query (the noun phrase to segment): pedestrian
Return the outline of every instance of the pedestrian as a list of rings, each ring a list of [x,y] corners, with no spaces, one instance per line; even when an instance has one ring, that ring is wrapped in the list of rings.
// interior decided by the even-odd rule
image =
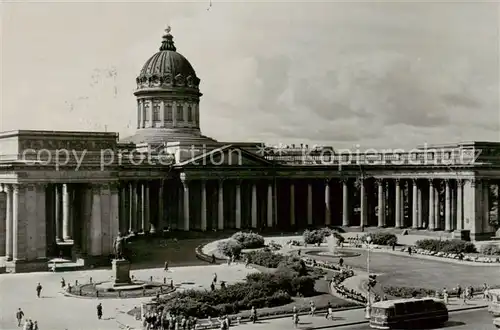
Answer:
[[[100,302],[97,306],[97,316],[100,321],[102,318],[103,313],[102,309],[102,305]]]
[[[36,320],[35,320],[33,324],[32,330],[39,330],[38,324]]]
[[[214,264],[216,263],[216,258],[214,254],[212,254],[211,263]]]
[[[38,283],[36,287],[37,298],[38,297],[39,299],[41,294],[42,288],[42,287],[40,283]]]
[[[213,278],[213,283],[216,284],[217,282],[217,275],[215,272]]]
[[[22,320],[24,316],[24,312],[23,312],[20,307],[16,313],[16,318],[18,322],[18,327],[22,326],[21,325]]]
[[[412,250],[411,246],[409,247],[408,248],[408,253],[410,257],[412,254]]]
[[[465,289],[463,295],[463,303],[466,304],[467,304],[467,300],[470,294],[469,289],[469,287],[465,287]]]
[[[443,299],[445,304],[448,305],[448,293],[446,288],[444,288],[443,291],[442,296],[443,294]]]
[[[474,295],[474,288],[471,286],[469,286],[469,291],[470,295],[469,299],[472,300]]]
[[[292,320],[295,328],[297,328],[299,323],[299,317],[298,313],[294,313],[292,317]]]
[[[164,271],[168,271],[168,261],[165,261],[164,266]]]
[[[315,306],[315,305],[313,301],[311,301],[310,304],[310,315],[313,316],[314,316],[316,307]]]
[[[65,280],[64,278],[61,278],[61,288],[65,288],[66,285]]]
[[[456,290],[457,294],[457,298],[460,299],[462,294],[462,289],[460,285],[461,284],[458,284]]]
[[[484,300],[488,300],[489,292],[489,288],[487,284],[485,282],[483,285],[483,298]]]
[[[30,320],[28,319],[26,319],[23,326],[23,330],[30,330]]]
[[[327,304],[327,312],[325,318],[328,319],[329,315],[329,311],[331,307],[331,303],[329,301]]]

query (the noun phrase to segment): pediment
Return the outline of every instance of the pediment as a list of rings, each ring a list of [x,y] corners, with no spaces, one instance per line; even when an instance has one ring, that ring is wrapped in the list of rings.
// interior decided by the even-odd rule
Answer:
[[[273,163],[258,155],[231,145],[229,145],[215,149],[206,153],[202,154],[178,164],[179,167],[205,166],[209,167],[216,166],[222,166],[226,167],[230,166],[241,167],[263,167],[272,166]]]

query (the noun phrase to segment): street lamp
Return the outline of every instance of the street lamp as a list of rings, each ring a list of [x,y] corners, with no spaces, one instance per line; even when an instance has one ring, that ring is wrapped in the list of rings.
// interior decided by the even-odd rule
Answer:
[[[369,282],[367,286],[368,288],[367,302],[365,312],[365,317],[366,319],[370,319],[371,315],[371,294],[370,296],[371,287]],[[372,240],[371,236],[369,234],[366,238],[367,246],[367,271],[369,280],[370,282],[370,244]]]

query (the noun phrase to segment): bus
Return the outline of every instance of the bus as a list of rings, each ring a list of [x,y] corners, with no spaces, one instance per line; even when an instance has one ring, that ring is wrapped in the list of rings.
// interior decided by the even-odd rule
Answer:
[[[432,298],[424,298],[420,299],[414,298],[409,299],[402,299],[377,302],[372,304],[370,318],[370,327],[376,329],[427,329],[434,326],[440,326],[448,321],[449,317],[447,308],[443,301]]]
[[[488,290],[488,299],[489,297],[488,311],[495,317],[500,317],[500,289],[492,289]]]

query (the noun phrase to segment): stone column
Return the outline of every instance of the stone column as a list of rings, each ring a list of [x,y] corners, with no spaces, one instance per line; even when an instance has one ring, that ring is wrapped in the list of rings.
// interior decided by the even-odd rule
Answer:
[[[126,206],[127,206],[127,185],[125,184],[120,187],[120,208],[119,229],[119,233],[123,235],[128,229],[128,222],[127,220],[129,213]]]
[[[20,219],[19,215],[20,209],[19,210],[20,202],[20,185],[13,185],[12,206],[12,218],[13,228],[12,245],[13,247],[12,252],[13,260],[25,259],[25,248],[26,232],[25,227],[22,223],[25,219]]]
[[[224,230],[224,196],[223,181],[221,178],[218,182],[218,230]]]
[[[6,239],[5,254],[8,261],[12,260],[13,254],[12,255],[13,249],[13,231],[14,229],[12,219],[13,221],[12,207],[12,203],[13,191],[12,186],[8,185],[4,185],[4,190],[6,194]]]
[[[140,186],[140,222],[141,220],[140,228],[140,232],[145,233],[146,229],[147,229],[146,224],[146,200],[145,183],[141,181]]]
[[[456,231],[460,231],[464,229],[463,216],[463,182],[460,178],[457,181],[457,198],[456,219]]]
[[[267,196],[267,226],[268,228],[272,228],[273,226],[273,199],[272,182],[268,183]]]
[[[343,188],[343,194],[342,198],[343,200],[342,221],[342,226],[349,226],[350,224],[350,220],[349,199],[349,189],[348,182],[347,178],[342,180]]]
[[[446,179],[445,182],[445,231],[452,231],[451,216],[451,198],[450,183],[448,179]]]
[[[421,186],[418,186],[417,189],[417,209],[418,207],[417,214],[418,218],[417,223],[418,228],[422,228],[423,226],[423,213],[422,190]]]
[[[94,256],[98,256],[102,255],[102,212],[101,189],[101,185],[92,185],[92,204],[91,208],[90,229],[90,255]]]
[[[162,99],[160,102],[160,119],[161,123],[160,127],[165,127],[165,103]],[[160,229],[162,229],[161,227]]]
[[[325,224],[326,226],[330,226],[331,224],[331,212],[330,193],[330,179],[326,179],[325,182]]]
[[[443,229],[441,228],[440,217],[440,202],[438,186],[437,188],[435,185],[434,190],[434,197],[435,195],[434,202],[434,228],[437,229]]]
[[[400,228],[402,227],[401,218],[401,192],[400,179],[396,179],[395,182],[395,191],[396,189],[395,198],[396,198],[395,205],[395,226],[396,228]]]
[[[418,216],[419,212],[418,205],[418,196],[417,179],[413,179],[412,182],[413,182],[412,197],[412,228],[416,230],[419,226],[418,225]]]
[[[385,198],[384,183],[383,179],[377,179],[378,191],[378,227],[384,227],[385,225]]]
[[[241,183],[240,181],[236,181],[236,194],[235,199],[236,197],[235,204],[235,225],[236,229],[240,229],[241,227]]]
[[[183,181],[182,179],[183,189],[183,212],[184,224],[183,228],[185,232],[190,230],[190,203],[189,205],[190,198],[189,185],[189,181],[185,179]]]
[[[428,228],[430,230],[435,230],[435,218],[434,214],[435,208],[434,203],[435,205],[434,198],[434,189],[433,180],[429,178],[429,209]]]
[[[251,218],[252,228],[257,228],[257,188],[255,183],[253,183],[252,186],[251,208]]]
[[[490,221],[489,223],[490,217],[490,182],[486,179],[482,181],[482,192],[483,210],[482,208],[483,214],[483,218],[482,229],[483,233],[489,233],[493,231],[490,227]]]
[[[63,205],[62,200],[61,187],[58,183],[54,185],[55,193],[55,213],[56,235],[56,240],[59,241],[63,241]]]
[[[131,182],[130,184],[129,182],[129,199],[130,203],[129,208],[130,213],[129,214],[129,223],[128,225],[129,233],[133,233],[137,231],[136,222],[137,224],[137,185],[135,182]]]
[[[291,182],[290,187],[290,223],[292,227],[294,227],[296,223],[295,216],[295,193],[294,184],[295,183]]]
[[[157,224],[158,226],[157,230],[161,233],[163,232],[165,226],[164,211],[164,182],[163,180],[160,180],[158,188],[158,220]],[[164,104],[163,100],[162,102],[162,106]]]
[[[69,188],[67,184],[63,184],[62,188],[63,194],[62,193],[63,207],[63,222],[62,226],[63,230],[63,238],[64,240],[71,239],[70,226],[70,197]]]
[[[110,232],[109,237],[109,253],[113,253],[114,251],[113,243],[117,236],[120,231],[120,225],[119,227],[120,222],[119,207],[119,185],[117,182],[110,185],[109,212],[109,216],[110,220],[109,229]]]
[[[156,229],[154,224],[151,220],[151,214],[150,209],[151,205],[150,194],[150,183],[149,181],[144,183],[144,202],[143,200],[144,205],[144,213],[145,223],[144,232],[148,231],[151,233],[156,233]]]
[[[367,200],[365,182],[364,178],[361,178],[360,181],[360,226],[365,228],[368,224],[367,211]]]
[[[309,226],[313,225],[313,209],[312,211],[313,206],[312,197],[313,199],[312,192],[312,184],[310,183],[308,183],[307,188],[307,223]]]
[[[207,228],[207,207],[206,188],[206,184],[205,180],[202,180],[201,183],[201,230],[206,232]]]

